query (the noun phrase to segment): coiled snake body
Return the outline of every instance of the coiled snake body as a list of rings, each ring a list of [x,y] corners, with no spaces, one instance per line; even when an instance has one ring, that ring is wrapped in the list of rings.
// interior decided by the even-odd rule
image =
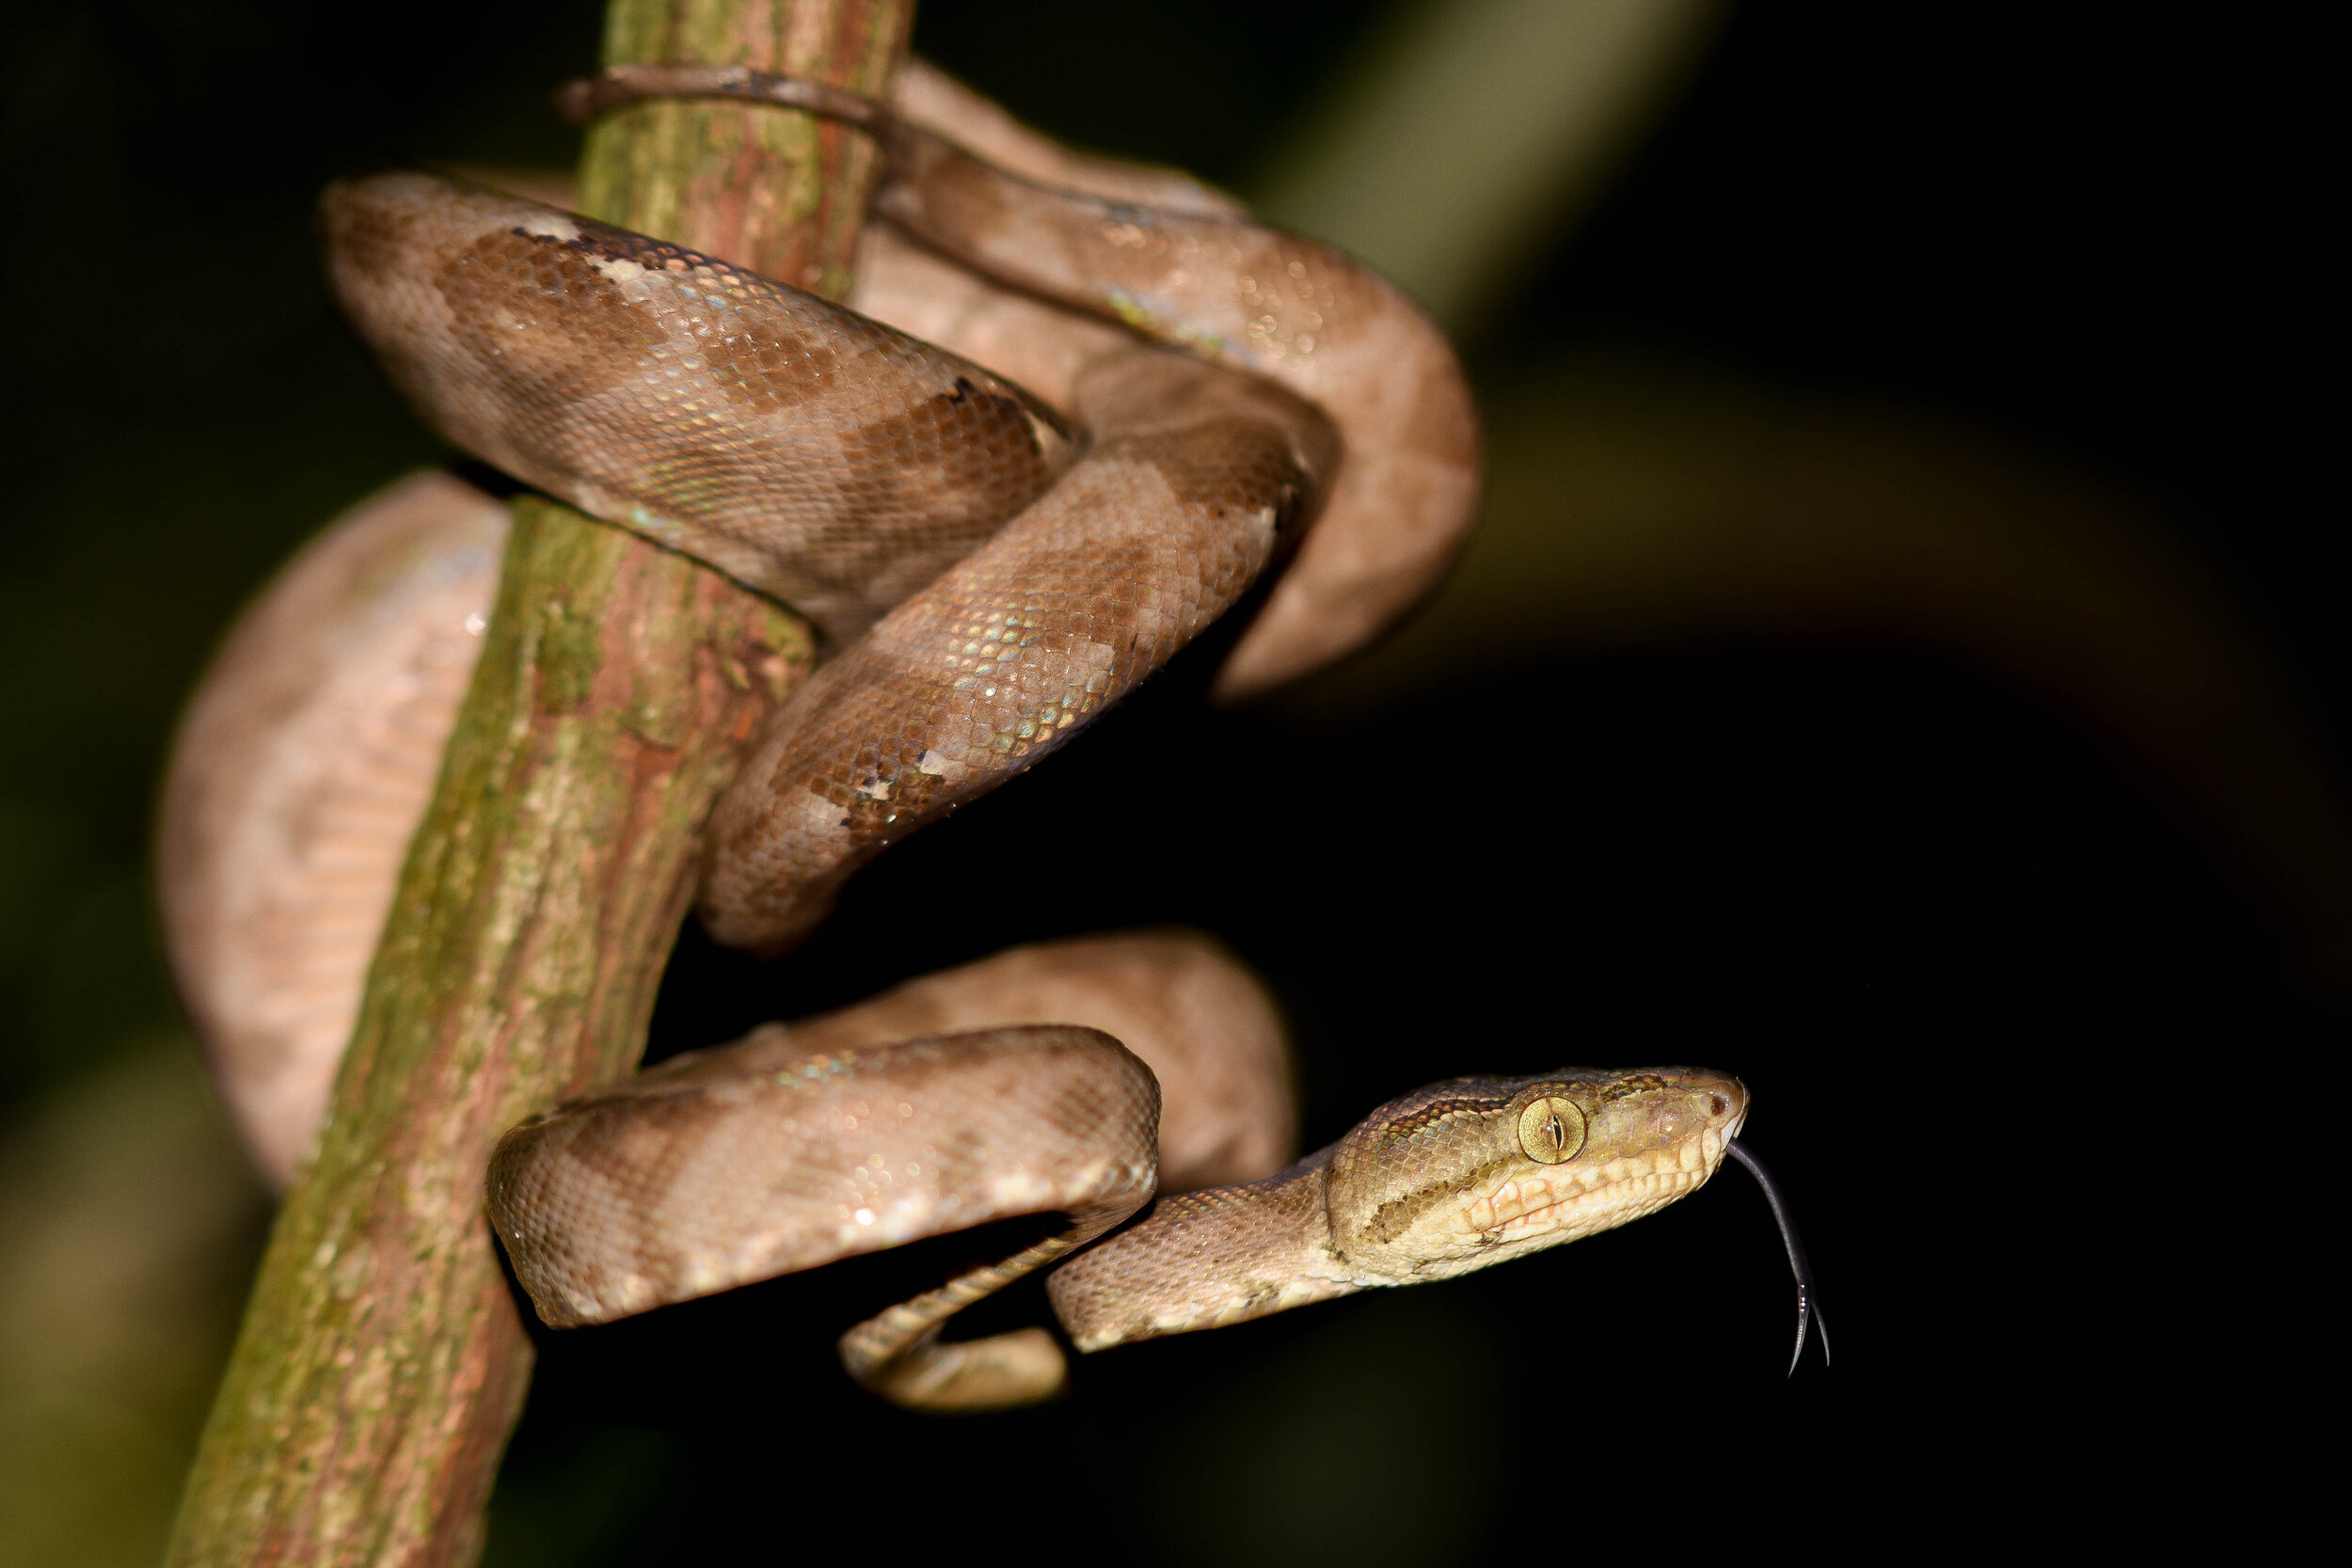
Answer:
[[[1253,691],[1360,645],[1427,591],[1470,523],[1479,471],[1472,405],[1443,337],[1386,282],[1327,248],[1265,229],[1187,179],[1070,155],[932,72],[908,68],[893,112],[796,83],[747,84],[873,129],[891,159],[850,310],[705,257],[534,203],[413,173],[338,185],[324,204],[331,274],[346,310],[407,396],[453,441],[519,478],[714,565],[808,614],[835,651],[777,713],[712,822],[699,907],[720,941],[776,952],[820,921],[844,879],[886,845],[1036,762],[1223,614],[1284,551],[1296,552],[1218,678],[1227,694]],[[1061,1354],[1041,1329],[956,1344],[938,1336],[947,1315],[1022,1273],[1076,1252],[1048,1281],[1055,1310],[1081,1350],[1233,1322],[1369,1287],[1448,1276],[1625,1222],[1703,1184],[1730,1148],[1748,1102],[1737,1080],[1687,1069],[1454,1080],[1385,1105],[1335,1146],[1280,1171],[1289,1124],[1278,1024],[1258,988],[1212,942],[1146,933],[1015,951],[845,1011],[677,1059],[510,1132],[491,1161],[488,1206],[519,1275],[550,1323],[591,1323],[1009,1214],[1065,1212],[1068,1229],[850,1330],[842,1354],[861,1383],[932,1409],[1018,1403],[1059,1386]],[[164,894],[174,958],[241,1126],[281,1178],[311,1140],[400,850],[421,808],[487,602],[498,515],[453,480],[416,481],[351,518],[288,572],[231,641],[185,723],[167,802]],[[746,90],[734,81],[609,83],[601,91]],[[1106,1242],[1164,1183],[1176,1194]]]

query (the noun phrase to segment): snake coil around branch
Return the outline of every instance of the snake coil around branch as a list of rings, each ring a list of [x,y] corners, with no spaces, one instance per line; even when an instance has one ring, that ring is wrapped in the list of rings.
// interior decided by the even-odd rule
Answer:
[[[1250,694],[1362,646],[1431,590],[1472,520],[1481,464],[1473,404],[1446,340],[1393,286],[1331,248],[1255,224],[1235,202],[1182,176],[1069,153],[935,72],[911,64],[887,105],[791,79],[695,68],[624,67],[572,95],[584,113],[656,93],[755,97],[845,119],[877,137],[888,161],[848,309],[689,250],[517,198],[419,173],[344,182],[324,203],[331,278],[349,316],[407,398],[454,444],[517,479],[716,567],[815,622],[829,657],[770,720],[707,832],[700,914],[720,942],[776,953],[803,939],[874,854],[1044,758],[1278,572],[1216,679],[1223,696]],[[1257,984],[1213,942],[1145,932],[1015,950],[846,1010],[675,1060],[509,1132],[490,1161],[488,1209],[519,1276],[550,1324],[596,1323],[850,1255],[1018,1214],[1064,1213],[1064,1228],[848,1331],[842,1356],[861,1384],[925,1409],[1016,1404],[1061,1386],[1062,1354],[1042,1329],[955,1343],[939,1333],[954,1311],[1037,1266],[1078,1349],[1224,1324],[1362,1289],[1451,1276],[1645,1215],[1705,1182],[1732,1148],[1749,1103],[1737,1079],[1688,1068],[1454,1079],[1384,1105],[1334,1146],[1292,1164],[1279,1022]],[[487,606],[501,515],[476,491],[434,475],[363,506],[289,569],[234,638],[185,725],[167,807],[165,900],[176,964],[243,1132],[281,1180],[311,1142],[405,839],[418,818]]]

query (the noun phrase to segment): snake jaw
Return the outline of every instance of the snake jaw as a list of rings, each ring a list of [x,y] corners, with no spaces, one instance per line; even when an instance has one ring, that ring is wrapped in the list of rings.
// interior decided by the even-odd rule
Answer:
[[[1699,1163],[1656,1155],[1613,1162],[1605,1169],[1586,1173],[1589,1180],[1559,1197],[1481,1226],[1479,1208],[1494,1212],[1493,1204],[1473,1205],[1464,1215],[1465,1227],[1477,1231],[1470,1254],[1478,1267],[1502,1259],[1478,1256],[1490,1249],[1511,1255],[1585,1237],[1654,1212],[1702,1184],[1711,1175],[1715,1160]]]

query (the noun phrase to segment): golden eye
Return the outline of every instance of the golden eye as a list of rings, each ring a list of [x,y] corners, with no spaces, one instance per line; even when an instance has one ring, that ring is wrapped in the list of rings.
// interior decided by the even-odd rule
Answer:
[[[1524,1109],[1519,1119],[1519,1139],[1523,1151],[1535,1162],[1547,1164],[1563,1163],[1578,1154],[1587,1134],[1584,1115],[1571,1101],[1554,1097],[1534,1101]]]

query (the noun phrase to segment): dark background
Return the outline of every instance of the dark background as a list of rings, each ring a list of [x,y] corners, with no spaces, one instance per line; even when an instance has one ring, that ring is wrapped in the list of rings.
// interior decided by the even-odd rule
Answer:
[[[762,968],[686,935],[654,1025],[657,1053],[702,1044],[1024,939],[1173,921],[1217,931],[1272,980],[1295,1023],[1309,1148],[1392,1094],[1437,1077],[1581,1062],[1694,1061],[1740,1072],[1757,1097],[1747,1140],[1784,1179],[1821,1275],[1838,1357],[1784,1379],[1792,1294],[1761,1199],[1736,1177],[1652,1222],[1454,1285],[1377,1295],[1085,1361],[1065,1403],[986,1421],[916,1420],[855,1396],[832,1362],[831,1337],[954,1248],[783,1281],[610,1328],[553,1337],[501,1492],[493,1560],[553,1563],[739,1555],[809,1509],[874,1522],[893,1547],[1072,1527],[1117,1560],[1441,1561],[1523,1542],[1520,1508],[1645,1465],[1762,1501],[1740,1517],[1843,1531],[1879,1506],[1988,1471],[2032,1494],[2074,1482],[2086,1445],[2159,1455],[2179,1412],[2163,1372],[2213,1336],[2214,1280],[2236,1302],[2287,1282],[2232,1221],[2257,1198],[2212,1184],[2220,1155],[2259,1185],[2269,1122],[2237,1098],[2342,1029],[2341,994],[2296,956],[2299,932],[2229,868],[2152,773],[2033,685],[1922,644],[1801,635],[1507,660],[1383,705],[1207,709],[1200,650],[1049,765],[878,863],[807,948]],[[1679,102],[1588,218],[1465,354],[1483,387],[1521,387],[1559,357],[1627,348],[1762,383],[1933,413],[2139,496],[2233,599],[2331,760],[2351,715],[2315,364],[2334,335],[2313,272],[2322,49],[2287,20],[1949,5],[1758,4],[1737,8]],[[332,174],[392,158],[564,164],[573,144],[539,107],[544,87],[594,64],[596,7],[420,4],[376,18],[250,1],[8,13],[5,45],[9,509],[0,636],[12,721],[0,728],[0,1096],[30,1105],[169,1008],[143,889],[150,803],[173,714],[236,605],[320,519],[436,451],[326,311],[308,241],[309,203]],[[1240,13],[1175,4],[928,0],[916,47],[1054,133],[1237,183],[1344,55],[1373,8],[1316,0]]]

